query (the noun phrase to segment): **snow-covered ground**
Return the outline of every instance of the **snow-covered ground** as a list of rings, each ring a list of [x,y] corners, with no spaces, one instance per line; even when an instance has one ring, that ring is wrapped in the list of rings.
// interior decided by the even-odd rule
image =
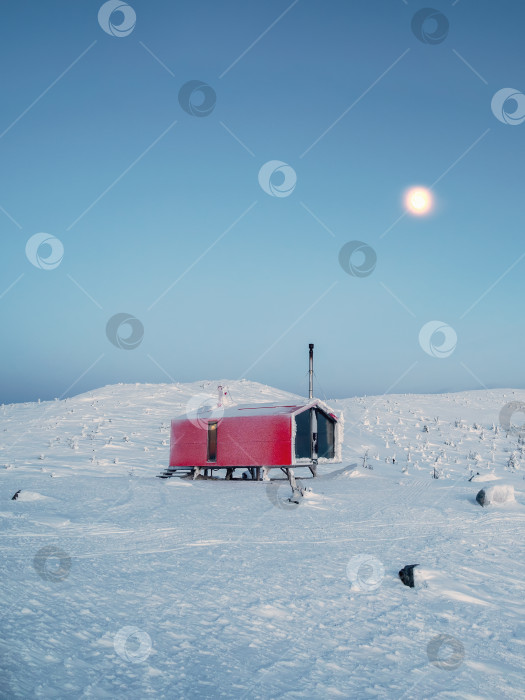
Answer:
[[[155,477],[168,464],[169,420],[184,411],[195,395],[216,392],[217,381],[191,384],[111,386],[62,401],[0,407],[0,521],[1,525],[0,698],[398,698],[525,698],[525,480],[525,465],[517,435],[498,428],[500,409],[511,401],[525,401],[524,391],[494,390],[432,396],[401,395],[328,401],[346,417],[342,465],[320,468],[320,478],[302,482],[312,489],[297,507],[286,503],[289,486],[252,482],[162,480]],[[223,382],[235,403],[290,400],[292,395],[253,382]],[[483,508],[474,501],[479,489],[498,484],[513,486],[515,501]],[[405,564],[416,564],[416,588],[403,587],[397,573]]]

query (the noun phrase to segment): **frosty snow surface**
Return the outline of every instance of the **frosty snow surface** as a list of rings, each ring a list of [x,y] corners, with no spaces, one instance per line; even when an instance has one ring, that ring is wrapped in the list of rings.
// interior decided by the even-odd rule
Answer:
[[[346,422],[341,466],[320,465],[318,479],[303,479],[307,495],[296,508],[285,504],[291,489],[285,479],[271,500],[265,482],[193,481],[155,478],[168,463],[170,420],[184,413],[192,397],[217,397],[217,384],[225,385],[234,404],[300,401],[300,397],[249,381],[220,381],[189,384],[110,386],[62,401],[8,405],[0,407],[0,519],[2,531],[1,661],[0,697],[179,698],[524,698],[525,606],[524,600],[525,468],[520,431],[507,432],[498,425],[500,411],[507,403],[525,401],[525,391],[496,390],[440,395],[396,395],[327,401]],[[482,507],[474,500],[480,489],[495,485],[514,486],[514,501]],[[418,563],[415,588],[404,587],[397,574],[404,565]]]

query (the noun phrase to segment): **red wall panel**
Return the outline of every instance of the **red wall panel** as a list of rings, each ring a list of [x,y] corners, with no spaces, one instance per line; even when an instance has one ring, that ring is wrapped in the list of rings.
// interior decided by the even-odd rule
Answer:
[[[225,417],[220,420],[217,430],[217,462],[207,464],[207,429],[205,424],[201,425],[186,419],[173,420],[171,427],[170,466],[213,466],[217,467],[238,466],[286,466],[292,464],[292,415],[275,415],[273,416]]]

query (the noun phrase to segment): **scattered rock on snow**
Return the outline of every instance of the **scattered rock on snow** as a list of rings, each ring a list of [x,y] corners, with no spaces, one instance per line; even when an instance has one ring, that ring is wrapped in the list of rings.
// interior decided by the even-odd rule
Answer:
[[[479,491],[476,497],[476,501],[482,506],[493,504],[501,504],[514,501],[515,500],[514,493],[514,487],[510,485],[496,485]]]
[[[414,588],[414,569],[418,564],[412,565],[407,565],[399,571],[399,576],[403,584],[406,586]]]

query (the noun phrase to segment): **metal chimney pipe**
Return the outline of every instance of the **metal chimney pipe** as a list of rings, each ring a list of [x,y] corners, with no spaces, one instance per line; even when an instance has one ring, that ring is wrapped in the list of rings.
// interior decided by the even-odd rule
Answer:
[[[309,346],[309,400],[313,399],[313,354],[314,344],[310,343]]]

